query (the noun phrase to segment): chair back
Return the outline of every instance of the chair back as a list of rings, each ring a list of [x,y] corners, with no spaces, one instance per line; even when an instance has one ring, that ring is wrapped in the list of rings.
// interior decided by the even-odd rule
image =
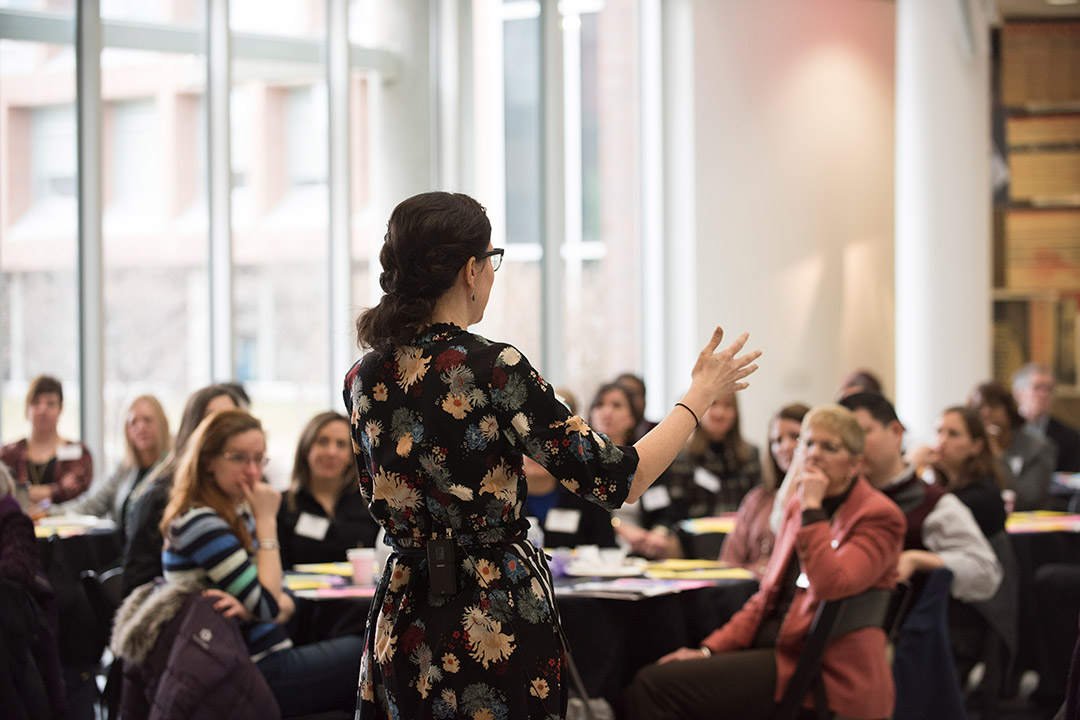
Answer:
[[[953,573],[947,568],[939,568],[921,577],[918,589],[910,599],[908,612],[899,620],[899,629],[894,644],[893,674],[896,692],[893,720],[964,720],[966,715],[949,637],[948,610]]]
[[[810,626],[807,638],[794,673],[774,714],[775,720],[793,720],[798,717],[804,698],[813,689],[818,716],[822,718],[831,717],[820,673],[821,660],[825,649],[831,638],[869,627],[881,627],[891,640],[911,594],[910,583],[903,583],[894,590],[882,589],[871,589],[857,595],[820,603]]]

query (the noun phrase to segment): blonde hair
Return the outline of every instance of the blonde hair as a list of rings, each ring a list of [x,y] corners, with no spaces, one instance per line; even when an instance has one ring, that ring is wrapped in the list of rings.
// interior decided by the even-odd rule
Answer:
[[[139,467],[139,458],[127,430],[127,417],[138,403],[142,402],[149,406],[151,414],[156,419],[158,431],[155,439],[157,452],[155,462],[163,457],[171,448],[171,440],[168,421],[160,402],[152,395],[140,395],[131,402],[125,415],[124,427],[125,447],[125,461],[130,468]]]
[[[804,432],[816,427],[827,431],[836,434],[849,452],[856,455],[861,454],[864,448],[864,434],[852,412],[842,406],[834,404],[829,404],[816,407],[809,411],[804,418],[802,426]]]
[[[230,438],[253,429],[262,432],[261,422],[243,410],[224,410],[212,414],[203,420],[192,435],[179,462],[169,500],[160,525],[163,536],[168,537],[169,527],[173,520],[196,506],[210,507],[223,519],[249,552],[254,552],[254,545],[249,531],[238,515],[233,502],[222,491],[209,473],[209,461],[221,453]]]

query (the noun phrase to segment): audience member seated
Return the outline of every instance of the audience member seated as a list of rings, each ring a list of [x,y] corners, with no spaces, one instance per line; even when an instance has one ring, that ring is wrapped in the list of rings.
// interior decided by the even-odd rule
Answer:
[[[144,482],[152,471],[163,461],[171,447],[168,421],[158,400],[153,395],[143,395],[135,399],[130,405],[125,418],[125,459],[109,478],[92,486],[89,492],[72,501],[51,506],[47,511],[48,515],[67,514],[91,515],[112,519],[122,531],[131,512],[134,498],[138,496]]]
[[[240,403],[230,388],[224,385],[211,385],[197,391],[190,396],[185,406],[173,449],[162,463],[143,483],[140,495],[131,499],[123,559],[123,591],[126,596],[134,588],[162,575],[161,556],[163,540],[159,527],[167,503],[177,465],[189,439],[204,417],[216,411],[237,408]]]
[[[29,512],[77,497],[89,487],[93,478],[93,464],[89,449],[82,442],[61,439],[57,427],[63,404],[63,390],[60,382],[53,377],[42,375],[31,381],[26,397],[25,412],[31,426],[30,436],[0,448],[0,461],[7,465],[16,480],[16,498]]]
[[[1005,387],[995,381],[979,384],[972,392],[968,405],[979,412],[989,438],[990,450],[1007,471],[1007,487],[1015,492],[1014,510],[1026,511],[1049,508],[1050,504],[1050,487],[1056,462],[1055,449],[1047,440],[1038,437],[1025,429],[1024,422],[1017,409],[1016,401]]]
[[[865,369],[857,369],[842,378],[835,394],[836,400],[838,401],[849,395],[861,392],[870,392],[883,394],[883,387],[879,378],[872,371]]]
[[[293,466],[291,486],[284,496],[277,520],[283,566],[289,568],[298,563],[311,563],[346,560],[349,547],[373,547],[379,527],[368,511],[366,503],[360,493],[348,421],[343,415],[335,412],[324,412],[313,417],[303,429],[297,448]]]
[[[1034,434],[1051,442],[1057,450],[1056,472],[1080,473],[1080,432],[1050,415],[1054,400],[1055,379],[1051,370],[1046,366],[1036,363],[1028,363],[1014,374],[1012,385],[1013,394],[1017,401],[1019,413],[1026,422],[1025,428]]]
[[[642,419],[636,409],[630,392],[624,386],[614,383],[607,383],[599,388],[590,406],[588,422],[592,429],[607,436],[616,445],[623,446],[632,445],[639,439],[637,428]]]
[[[597,545],[603,547],[616,547],[616,542],[611,513],[603,507],[579,497],[565,488],[553,475],[529,457],[523,457],[523,464],[528,490],[525,506],[525,514],[538,520],[544,534],[544,548],[575,547],[579,545]]]
[[[294,647],[283,625],[295,610],[292,598],[283,590],[283,577],[277,531],[277,516],[282,496],[262,480],[266,442],[260,422],[242,410],[224,410],[207,416],[192,436],[178,465],[161,529],[166,541],[162,562],[166,582],[183,587],[206,587],[202,594],[216,598],[215,607],[226,617],[239,617],[250,654],[267,681],[284,716],[351,709],[356,698],[362,643],[358,636],[348,635],[302,647]]]
[[[1001,465],[991,455],[989,438],[977,411],[969,407],[955,406],[945,410],[939,420],[935,447],[920,451],[921,461],[929,464],[923,475],[924,481],[931,477],[935,486],[941,487],[952,493],[968,507],[985,537],[992,542],[1005,535],[1006,512],[1001,496],[1003,485]],[[951,641],[961,683],[965,685],[969,672],[976,663],[982,660],[992,627],[1016,627],[1015,607],[1008,617],[988,616],[987,612],[993,610],[990,603],[969,604],[953,600],[949,609]]]
[[[794,487],[774,551],[759,590],[729,622],[705,638],[699,648],[680,648],[640,671],[624,697],[630,719],[697,718],[769,718],[794,671],[811,622],[820,602],[859,594],[871,588],[893,588],[906,524],[898,507],[858,476],[864,463],[862,431],[850,412],[838,406],[823,406],[810,411],[803,422],[800,446],[790,472],[794,477]],[[885,632],[879,628],[865,628],[832,639],[822,658],[822,673],[830,711],[847,718],[888,718],[893,709],[894,687],[885,649]]]
[[[946,408],[938,422],[935,446],[919,448],[912,455],[912,463],[923,468],[923,479],[952,493],[969,508],[985,537],[990,538],[1005,528],[1006,512],[1000,493],[1005,484],[1002,469],[991,454],[990,441],[979,414],[971,408],[962,406]]]
[[[906,516],[907,532],[898,567],[899,581],[907,580],[916,572],[928,572],[939,567],[947,567],[953,574],[951,595],[959,601],[970,602],[986,600],[994,595],[1002,579],[1002,566],[968,507],[941,485],[928,485],[917,476],[914,467],[905,461],[902,452],[904,430],[890,401],[879,394],[864,392],[847,396],[840,403],[851,410],[864,433],[866,465],[864,476],[870,484],[897,503]]]
[[[641,419],[635,431],[636,436],[640,438],[658,424],[648,420],[644,417],[647,402],[646,385],[642,377],[632,373],[623,373],[616,377],[614,382],[624,387],[630,394],[635,414]]]
[[[0,463],[0,718],[61,718],[67,715],[67,704],[56,639],[58,625],[52,591],[40,567],[32,521],[23,512],[14,496],[15,484],[6,467]]]
[[[761,485],[750,490],[739,505],[735,527],[725,538],[719,557],[721,561],[749,569],[760,579],[766,569],[775,540],[775,534],[770,526],[769,519],[779,484],[790,468],[798,445],[802,421],[809,410],[809,406],[799,403],[785,405],[769,423],[769,459],[763,466]]]
[[[616,531],[631,543],[633,552],[649,557],[677,557],[681,555],[678,539],[671,531],[681,520],[735,512],[743,498],[751,489],[761,484],[761,464],[757,447],[746,441],[741,435],[738,409],[735,394],[717,401],[704,413],[686,445],[662,476],[641,497],[642,528],[620,523]]]

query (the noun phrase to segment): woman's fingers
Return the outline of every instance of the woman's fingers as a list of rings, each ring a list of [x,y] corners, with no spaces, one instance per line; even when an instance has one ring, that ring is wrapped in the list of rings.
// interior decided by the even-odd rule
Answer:
[[[749,332],[744,332],[730,345],[723,351],[733,357],[743,348],[748,340],[749,336]]]
[[[719,346],[723,338],[724,332],[721,326],[717,326],[715,329],[713,334],[705,347],[702,351],[702,355],[710,355],[714,353]]]

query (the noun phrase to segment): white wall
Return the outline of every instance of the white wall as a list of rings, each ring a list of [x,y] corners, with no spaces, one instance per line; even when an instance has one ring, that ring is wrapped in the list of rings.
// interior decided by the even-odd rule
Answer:
[[[885,380],[887,394],[894,389],[894,176],[895,4],[862,0],[696,0],[694,4],[695,132],[697,263],[683,271],[696,274],[695,326],[702,343],[718,323],[732,335],[749,329],[752,345],[764,351],[760,369],[741,398],[742,427],[749,440],[763,442],[769,416],[784,403],[800,400],[813,405],[831,400],[840,377],[855,367],[870,367]]]

